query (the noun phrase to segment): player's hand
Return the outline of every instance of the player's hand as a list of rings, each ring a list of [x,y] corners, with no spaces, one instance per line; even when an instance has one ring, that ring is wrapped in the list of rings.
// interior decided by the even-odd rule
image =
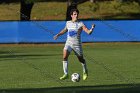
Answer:
[[[92,24],[92,29],[95,28],[95,24]]]
[[[55,41],[58,37],[58,35],[56,35],[52,38],[54,38]]]
[[[95,24],[92,24],[91,30],[90,28],[88,35],[89,33],[89,35],[92,34],[94,27],[95,29]]]

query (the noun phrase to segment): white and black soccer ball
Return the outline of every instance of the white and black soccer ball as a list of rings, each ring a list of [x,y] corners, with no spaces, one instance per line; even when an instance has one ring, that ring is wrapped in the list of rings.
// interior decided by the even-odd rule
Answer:
[[[79,82],[80,80],[80,75],[77,73],[73,73],[71,76],[72,83],[73,82]]]

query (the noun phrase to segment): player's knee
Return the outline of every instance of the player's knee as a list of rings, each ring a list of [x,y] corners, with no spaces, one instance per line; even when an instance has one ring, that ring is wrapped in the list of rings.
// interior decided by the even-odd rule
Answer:
[[[63,60],[66,61],[69,59],[67,57],[63,57]]]
[[[83,58],[79,58],[79,60],[81,63],[85,63],[85,59]]]

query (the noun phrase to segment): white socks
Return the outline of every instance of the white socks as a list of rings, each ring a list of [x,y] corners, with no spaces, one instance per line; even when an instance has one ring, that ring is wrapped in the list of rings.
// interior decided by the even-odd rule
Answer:
[[[68,61],[63,61],[63,68],[64,74],[68,74]]]
[[[63,61],[63,68],[64,74],[68,74],[68,61]],[[86,62],[85,64],[81,63],[82,64],[83,72],[83,73],[87,73],[87,71]]]

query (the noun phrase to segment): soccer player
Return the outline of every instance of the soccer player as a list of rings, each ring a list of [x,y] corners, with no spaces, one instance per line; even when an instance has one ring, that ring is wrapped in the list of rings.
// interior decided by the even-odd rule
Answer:
[[[55,40],[60,36],[67,32],[67,38],[64,49],[63,50],[63,68],[64,74],[61,78],[60,76],[60,80],[63,80],[68,78],[68,58],[72,50],[74,51],[77,57],[81,63],[83,68],[83,80],[86,80],[88,76],[88,70],[86,64],[86,62],[83,56],[82,45],[81,40],[80,36],[81,38],[81,31],[83,30],[88,34],[90,35],[92,33],[95,26],[93,23],[90,30],[83,24],[83,22],[78,21],[78,16],[79,12],[78,9],[72,9],[70,13],[72,20],[66,22],[66,25],[64,29],[54,36],[54,40]]]

